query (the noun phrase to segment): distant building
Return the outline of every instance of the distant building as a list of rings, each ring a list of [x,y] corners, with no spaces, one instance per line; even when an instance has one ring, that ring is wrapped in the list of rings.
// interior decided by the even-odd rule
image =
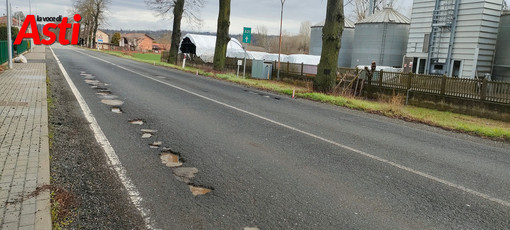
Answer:
[[[96,43],[110,43],[109,36],[108,34],[100,30],[97,30],[96,35]]]
[[[351,63],[353,44],[354,41],[355,23],[348,19],[344,19],[344,28],[341,39],[341,47],[339,52],[338,63],[338,67],[351,67]],[[320,23],[311,27],[310,49],[309,54],[314,55],[320,56],[322,52],[322,31],[325,22],[324,21]]]
[[[502,0],[472,0],[468,1],[454,0],[422,0],[413,2],[411,25],[405,63],[407,70],[416,73],[443,75],[466,78],[473,78],[491,74],[496,52],[496,43],[503,4]]]
[[[504,11],[501,17],[499,29],[498,33],[498,37],[496,49],[496,53],[494,67],[492,77],[494,80],[505,81],[510,82],[510,42],[507,40],[510,36],[510,11]]]
[[[11,26],[14,27],[21,28],[22,23],[24,22],[20,21],[17,21],[19,20],[13,17],[11,22]],[[0,25],[6,25],[7,23],[7,16],[4,16],[0,17]]]
[[[154,39],[148,35],[147,34],[139,33],[129,33],[127,34],[121,34],[121,38],[119,44],[120,47],[124,47],[132,51],[140,51],[144,52],[153,50],[153,43]]]
[[[375,61],[378,66],[386,66],[398,68],[402,66],[402,60],[406,53],[406,48],[409,34],[410,20],[406,17],[395,10],[386,6],[384,9],[356,23],[351,65],[353,67],[361,65],[367,66]]]
[[[96,33],[96,46],[100,49],[110,49],[111,45],[108,34],[100,30],[97,30]]]

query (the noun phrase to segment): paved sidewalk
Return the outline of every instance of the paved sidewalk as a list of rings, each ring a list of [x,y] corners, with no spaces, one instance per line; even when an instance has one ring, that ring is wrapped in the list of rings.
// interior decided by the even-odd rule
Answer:
[[[49,156],[48,133],[48,119],[46,93],[46,80],[45,47],[34,47],[33,52],[25,55],[28,60],[28,64],[14,64],[14,69],[5,71],[0,74],[0,200],[0,223],[1,229],[51,229],[50,202],[50,193],[48,189],[36,189],[49,184]]]

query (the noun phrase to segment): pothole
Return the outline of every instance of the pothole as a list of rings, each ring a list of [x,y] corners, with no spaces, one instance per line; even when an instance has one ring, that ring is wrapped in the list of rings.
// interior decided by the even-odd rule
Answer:
[[[142,136],[143,139],[151,138],[153,135],[152,133],[143,133]]]
[[[194,186],[190,185],[189,186],[190,190],[195,197],[200,195],[204,195],[212,191],[211,189],[199,187]]]
[[[111,91],[105,90],[107,91],[104,90],[102,90],[96,93],[96,95],[102,96],[111,95]]]
[[[150,144],[149,143],[149,147],[154,149],[159,148],[162,144],[162,142],[160,141],[156,141],[154,142]]]
[[[153,134],[157,132],[157,130],[147,129],[141,129],[141,132],[145,133],[149,133]]]
[[[86,76],[82,76],[86,79],[91,80],[95,79],[95,76],[91,75],[84,75]]]
[[[281,100],[281,98],[277,97],[273,98],[276,100]]]
[[[198,170],[197,168],[187,167],[184,167],[180,168],[175,168],[173,169],[173,173],[176,179],[182,182],[189,184],[194,177],[198,172]]]
[[[123,112],[120,107],[112,107],[111,110],[114,114],[115,113],[119,114],[123,113]]]
[[[157,131],[158,130],[146,129],[141,129],[142,134],[142,138],[146,139],[151,137],[154,136]]]
[[[86,78],[85,83],[93,85],[101,83],[101,82],[97,80],[93,80],[87,79]]]
[[[179,156],[175,154],[169,153],[162,153],[160,157],[162,164],[164,164],[168,167],[173,168],[182,166],[183,163],[179,161]]]
[[[136,125],[143,125],[144,123],[144,121],[140,119],[136,119],[128,121],[128,123]]]
[[[107,105],[114,106],[120,106],[124,104],[124,102],[119,100],[108,99],[105,99],[101,100],[102,103]]]

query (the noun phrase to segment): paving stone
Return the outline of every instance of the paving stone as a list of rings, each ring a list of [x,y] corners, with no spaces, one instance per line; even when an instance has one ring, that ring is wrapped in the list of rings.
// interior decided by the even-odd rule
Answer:
[[[48,215],[41,215],[37,212],[36,198],[31,198],[20,203],[24,193],[30,193],[35,191],[41,173],[48,174],[43,176],[49,179],[49,172],[39,170],[39,168],[46,168],[50,167],[41,163],[49,164],[49,161],[40,161],[38,156],[48,156],[47,139],[43,134],[47,134],[48,125],[47,121],[46,86],[46,67],[44,63],[33,63],[29,62],[25,64],[14,64],[14,68],[0,73],[0,130],[0,229],[51,229],[51,221],[38,221],[45,226],[35,226],[38,215],[49,218],[49,206],[41,206],[40,212]],[[33,52],[26,55],[29,60],[45,60],[45,47],[34,47]],[[49,192],[37,198],[39,200],[49,202]],[[6,201],[18,203],[6,203]]]
[[[35,225],[35,211],[34,213],[23,215],[20,216],[20,218],[19,225],[22,226]]]

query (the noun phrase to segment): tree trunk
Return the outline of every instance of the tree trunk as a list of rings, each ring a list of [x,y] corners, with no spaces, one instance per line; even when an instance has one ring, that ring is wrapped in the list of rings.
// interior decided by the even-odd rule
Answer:
[[[318,68],[317,75],[314,82],[314,89],[321,92],[330,92],[333,88],[335,86],[337,74],[338,60],[339,51],[341,47],[341,38],[344,26],[344,19],[343,0],[328,0],[327,5],[327,12],[325,24],[323,28],[323,34],[322,36],[323,42],[321,58]]]
[[[184,9],[184,0],[176,0],[175,5],[173,11],[173,24],[172,37],[170,51],[168,61],[168,63],[177,64],[178,59],[179,45],[181,37],[181,31],[180,29],[181,25],[181,21]]]
[[[214,61],[213,65],[215,70],[223,70],[225,66],[225,62],[228,42],[230,41],[229,33],[230,19],[230,14],[231,0],[219,0],[219,11],[217,29],[216,43],[214,57]]]
[[[91,42],[92,47],[90,48],[97,48],[95,47],[96,43],[96,35],[99,23],[99,18],[101,13],[101,9],[103,6],[103,1],[101,0],[97,0],[99,1],[95,2],[95,10],[94,19],[93,17],[94,23],[92,33],[92,44]]]

